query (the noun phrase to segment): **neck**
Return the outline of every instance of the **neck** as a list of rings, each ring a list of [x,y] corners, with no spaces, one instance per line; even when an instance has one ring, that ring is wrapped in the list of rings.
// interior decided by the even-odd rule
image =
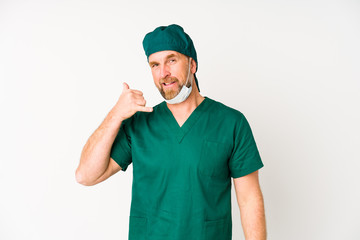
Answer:
[[[169,109],[173,114],[174,115],[187,116],[193,112],[196,108],[196,107],[200,105],[200,104],[204,99],[204,97],[200,95],[200,94],[196,86],[194,83],[192,91],[187,99],[181,103],[177,104],[170,104],[166,103]]]

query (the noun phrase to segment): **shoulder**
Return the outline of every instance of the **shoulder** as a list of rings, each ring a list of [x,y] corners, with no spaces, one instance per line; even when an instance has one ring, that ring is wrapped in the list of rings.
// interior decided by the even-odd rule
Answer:
[[[214,139],[214,141],[219,142],[227,143],[231,146],[233,146],[234,141],[237,137],[243,128],[244,124],[246,121],[244,114],[241,111],[234,108],[226,105],[218,101],[211,100],[211,106],[207,115],[208,118],[205,122],[209,124],[210,127],[207,128],[212,130],[208,131],[209,139]]]
[[[245,118],[244,114],[241,111],[229,106],[222,103],[218,101],[211,99],[211,100],[213,103],[213,114],[217,115],[216,116],[216,117],[223,118],[229,121],[233,121],[237,122],[240,121]]]

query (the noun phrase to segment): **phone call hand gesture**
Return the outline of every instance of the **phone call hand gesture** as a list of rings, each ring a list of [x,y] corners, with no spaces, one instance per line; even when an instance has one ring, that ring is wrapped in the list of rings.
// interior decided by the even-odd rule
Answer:
[[[123,90],[116,104],[113,108],[112,110],[115,115],[121,119],[121,121],[131,117],[133,115],[138,111],[147,112],[152,112],[154,108],[150,107],[145,107],[146,103],[146,101],[143,96],[142,92],[138,90],[130,89],[127,83],[123,82]]]

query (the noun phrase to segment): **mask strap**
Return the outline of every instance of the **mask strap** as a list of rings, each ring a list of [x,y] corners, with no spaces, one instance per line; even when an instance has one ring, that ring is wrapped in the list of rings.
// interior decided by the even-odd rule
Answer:
[[[189,61],[188,72],[187,80],[185,85],[187,88],[187,86],[189,79],[190,75],[191,61],[191,57],[189,57]],[[192,80],[191,82],[191,87],[192,85]]]
[[[182,88],[178,94],[178,95],[173,98],[174,99],[167,100],[165,99],[166,102],[171,104],[175,104],[180,103],[187,99],[190,94],[192,90],[192,80],[190,87],[185,86],[188,84],[188,83],[190,75],[191,62],[190,59],[191,59],[189,56],[189,61],[188,74],[186,82],[182,87]]]

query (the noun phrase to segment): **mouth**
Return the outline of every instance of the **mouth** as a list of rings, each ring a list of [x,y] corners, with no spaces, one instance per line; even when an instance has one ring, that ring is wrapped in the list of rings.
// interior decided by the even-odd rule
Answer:
[[[177,82],[175,81],[167,83],[163,83],[161,84],[165,87],[171,87],[172,86]]]

